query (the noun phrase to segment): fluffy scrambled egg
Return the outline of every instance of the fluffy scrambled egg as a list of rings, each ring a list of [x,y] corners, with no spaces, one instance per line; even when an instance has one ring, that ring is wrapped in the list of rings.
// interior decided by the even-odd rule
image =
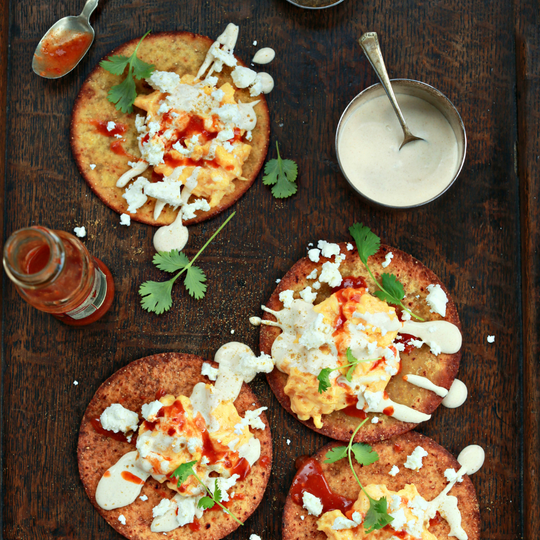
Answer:
[[[387,489],[385,485],[372,484],[365,486],[366,492],[375,500],[386,497],[388,505],[388,511],[394,517],[394,521],[384,528],[372,532],[367,535],[364,530],[363,522],[354,528],[337,530],[333,528],[336,518],[351,519],[353,514],[357,511],[364,519],[369,507],[369,500],[361,490],[357,500],[346,516],[339,510],[334,510],[323,514],[317,521],[318,530],[323,531],[330,540],[357,540],[367,538],[374,540],[390,540],[395,537],[395,532],[406,532],[405,539],[437,540],[437,538],[427,530],[429,526],[429,515],[423,510],[427,508],[427,503],[419,494],[414,484],[409,484],[396,493]]]
[[[284,371],[289,375],[284,390],[291,400],[291,409],[302,421],[311,418],[318,429],[323,425],[321,416],[356,404],[359,392],[380,392],[384,391],[391,377],[392,370],[387,370],[387,363],[383,354],[384,350],[390,350],[399,363],[399,357],[393,343],[398,331],[386,331],[384,325],[376,326],[377,318],[384,317],[393,322],[398,321],[395,309],[371,294],[364,288],[346,288],[338,291],[313,308],[317,314],[323,314],[323,323],[332,329],[332,341],[336,350],[332,351],[332,343],[326,343],[320,347],[320,355],[332,355],[337,358],[337,366],[349,365],[346,352],[349,347],[354,357],[360,360],[353,371],[351,383],[345,377],[350,367],[340,369],[341,377],[331,378],[331,387],[324,393],[318,393],[319,382],[315,374],[284,364]],[[333,365],[329,360],[325,366]]]
[[[219,430],[208,432],[205,420],[200,413],[194,414],[190,399],[184,396],[165,395],[159,400],[163,406],[158,412],[153,422],[144,421],[139,428],[138,438],[145,441],[148,452],[139,450],[140,455],[152,466],[151,474],[163,475],[163,481],[168,481],[168,487],[185,495],[191,494],[194,489],[198,489],[200,483],[191,475],[181,486],[177,486],[177,480],[171,475],[180,465],[193,461],[198,461],[194,468],[200,478],[206,478],[212,471],[221,472],[232,470],[240,460],[238,452],[231,450],[229,444],[237,449],[245,444],[253,437],[248,426],[243,426],[240,435],[235,427],[242,420],[232,402],[222,402],[210,413],[218,423]]]
[[[215,207],[225,195],[234,191],[233,181],[238,178],[242,180],[242,168],[250,153],[251,146],[241,141],[246,130],[237,128],[231,131],[229,139],[220,141],[215,140],[219,133],[224,131],[225,126],[217,115],[189,113],[178,108],[171,108],[161,113],[161,103],[169,94],[156,90],[150,94],[137,96],[134,105],[147,113],[146,123],[149,127],[156,123],[155,130],[149,130],[153,138],[159,138],[159,143],[164,145],[164,162],[154,166],[154,172],[169,177],[178,167],[184,167],[176,180],[184,185],[196,167],[201,167],[197,177],[197,185],[191,194],[197,197],[202,197],[208,200],[210,207]],[[229,83],[225,83],[217,90],[223,94],[219,105],[236,104],[234,96],[235,90]],[[207,96],[216,95],[216,88],[207,84],[201,89]],[[180,80],[181,84],[195,85],[193,75],[184,75]],[[180,151],[172,147],[180,142]],[[188,150],[190,157],[185,157]],[[143,136],[141,142],[146,142]]]

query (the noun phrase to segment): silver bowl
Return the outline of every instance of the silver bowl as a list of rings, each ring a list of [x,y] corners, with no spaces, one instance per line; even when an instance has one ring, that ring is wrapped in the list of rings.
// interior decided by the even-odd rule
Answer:
[[[345,0],[336,0],[333,2],[323,6],[309,6],[303,5],[292,0],[287,0],[287,1],[295,6],[300,8],[314,10],[325,9],[336,6],[337,5],[343,2]]]
[[[415,205],[401,206],[386,204],[368,197],[354,185],[345,172],[340,158],[339,141],[341,131],[349,115],[366,102],[374,98],[385,95],[385,90],[379,82],[365,89],[352,100],[342,114],[337,127],[335,141],[335,149],[339,165],[342,173],[353,189],[367,201],[377,206],[394,209],[403,209],[419,207],[429,203],[436,199],[446,192],[454,183],[461,171],[466,157],[467,140],[465,128],[459,112],[448,98],[438,90],[427,84],[419,81],[406,79],[391,79],[393,91],[398,95],[402,94],[409,95],[422,99],[440,111],[450,125],[456,137],[458,154],[457,167],[452,180],[438,193],[429,199]]]

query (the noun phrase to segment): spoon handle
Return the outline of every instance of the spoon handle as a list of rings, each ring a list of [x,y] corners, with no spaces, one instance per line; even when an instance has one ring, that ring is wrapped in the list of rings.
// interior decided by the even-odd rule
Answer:
[[[89,22],[89,19],[91,15],[96,8],[99,0],[87,0],[87,1],[80,15],[80,16],[86,18]]]
[[[405,135],[405,136],[412,135],[406,123],[395,96],[390,81],[384,62],[378,39],[377,33],[373,32],[368,32],[363,34],[359,40],[359,43],[368,59],[375,71],[381,83],[385,90],[397,116]]]

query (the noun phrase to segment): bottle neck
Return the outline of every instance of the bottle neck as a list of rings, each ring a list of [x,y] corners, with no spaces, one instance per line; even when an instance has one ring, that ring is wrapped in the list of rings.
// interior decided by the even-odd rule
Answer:
[[[65,248],[61,238],[52,231],[44,227],[37,226],[19,230],[12,234],[5,244],[3,262],[4,268],[9,278],[17,285],[25,289],[40,289],[50,286],[64,270],[66,258]]]

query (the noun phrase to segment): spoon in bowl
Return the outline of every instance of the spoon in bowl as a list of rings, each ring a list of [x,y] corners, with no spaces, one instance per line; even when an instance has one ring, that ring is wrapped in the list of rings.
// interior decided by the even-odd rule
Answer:
[[[49,79],[56,79],[62,77],[73,70],[86,54],[93,42],[95,33],[89,22],[89,18],[98,5],[98,0],[87,0],[85,5],[80,15],[64,17],[55,23],[46,33],[37,45],[33,58],[32,65],[33,70],[37,75]]]
[[[363,34],[359,40],[359,43],[376,73],[381,83],[384,88],[401,125],[404,135],[404,139],[398,150],[400,150],[405,145],[416,140],[425,140],[412,134],[401,111],[391,85],[390,80],[384,62],[378,39],[377,33],[373,32],[368,32]]]

